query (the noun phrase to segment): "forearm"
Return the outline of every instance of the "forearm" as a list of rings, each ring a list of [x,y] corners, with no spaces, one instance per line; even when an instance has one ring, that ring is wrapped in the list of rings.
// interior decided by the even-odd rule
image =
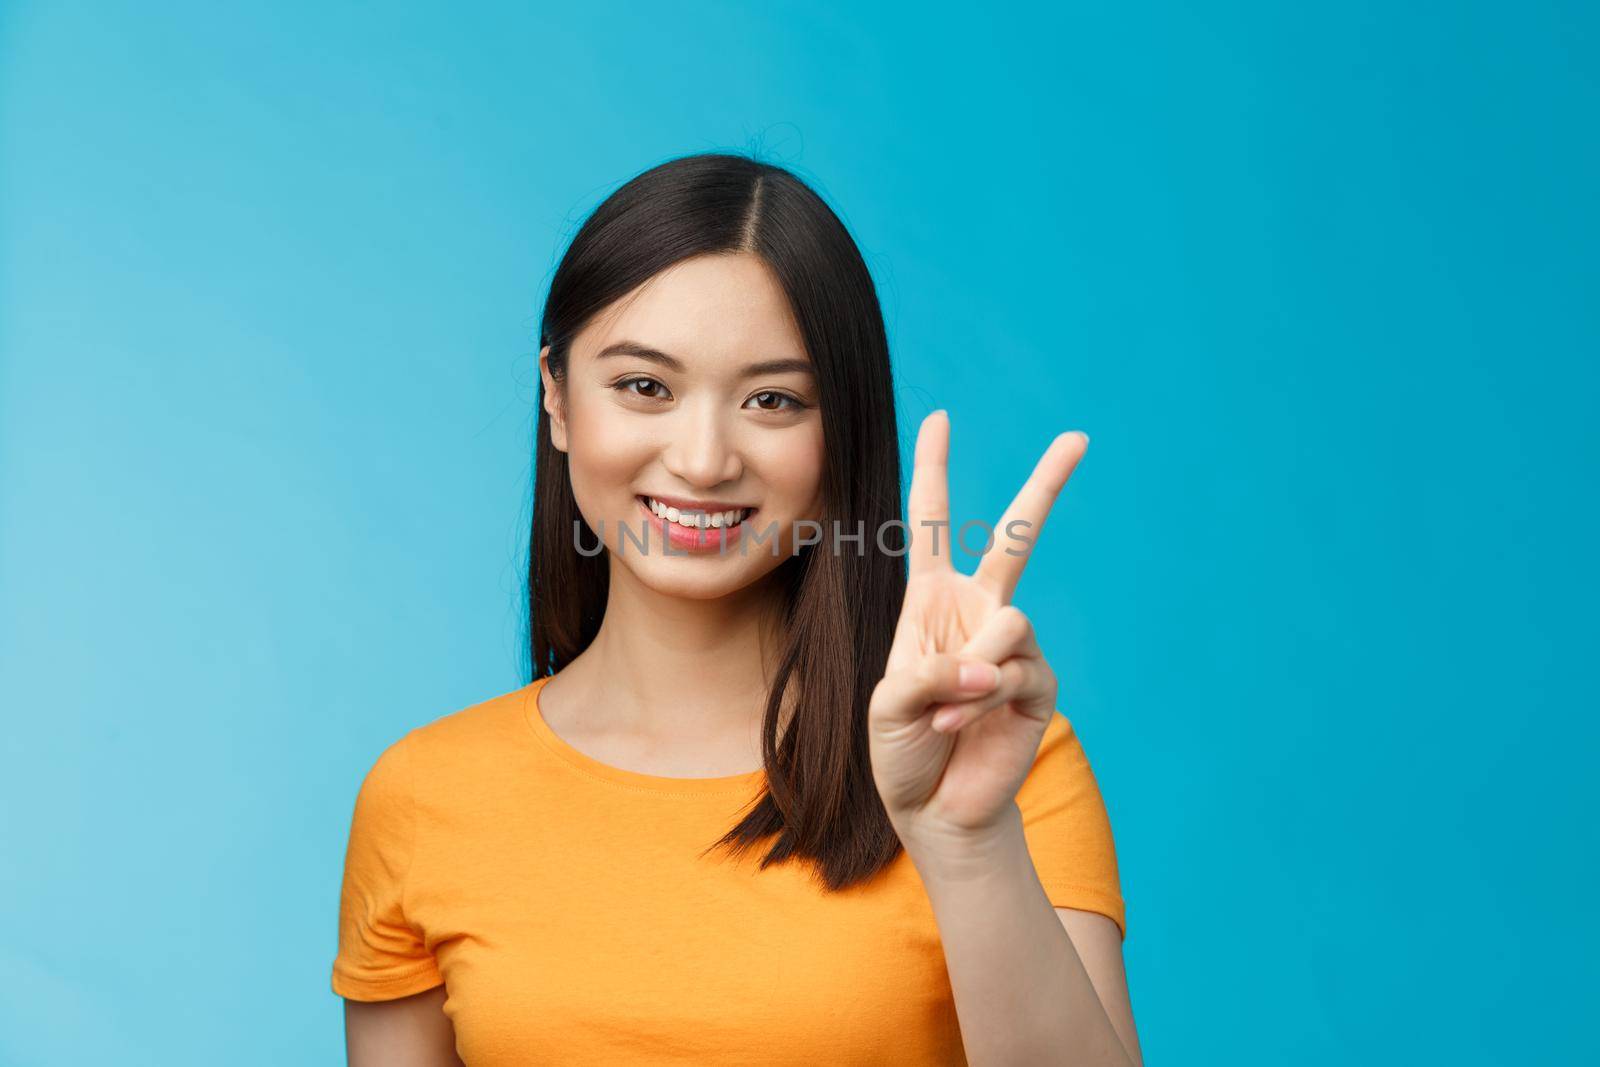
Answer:
[[[1062,1065],[1129,1065],[1133,1062],[1116,1033],[1072,941],[1039,880],[1024,839],[1020,813],[1014,806],[1004,831],[980,843],[969,843],[952,856],[909,853],[922,879],[937,922],[968,1062],[975,1067]]]

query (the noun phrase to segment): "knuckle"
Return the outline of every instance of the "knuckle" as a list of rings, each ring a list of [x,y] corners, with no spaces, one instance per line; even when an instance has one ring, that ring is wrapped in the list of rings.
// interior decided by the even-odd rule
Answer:
[[[940,684],[944,674],[944,664],[939,656],[928,656],[918,662],[915,672],[915,680],[919,687],[924,688],[934,687]]]
[[[1013,691],[1022,691],[1031,687],[1035,680],[1026,663],[1020,661],[1013,661],[1009,682]]]
[[[1014,605],[1006,605],[1001,610],[1004,631],[1007,635],[1017,639],[1024,639],[1032,633],[1033,625],[1027,615],[1019,608]]]
[[[1037,683],[1037,687],[1040,693],[1054,706],[1059,695],[1059,684],[1054,672],[1045,667],[1041,669]]]

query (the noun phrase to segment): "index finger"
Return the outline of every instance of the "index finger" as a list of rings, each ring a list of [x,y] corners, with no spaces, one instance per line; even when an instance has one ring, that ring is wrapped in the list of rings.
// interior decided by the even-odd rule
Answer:
[[[908,516],[910,528],[909,572],[911,576],[940,570],[953,568],[949,553],[948,454],[949,422],[947,411],[939,409],[926,416],[920,425],[914,452],[913,474],[908,497]]]
[[[1080,431],[1070,431],[1056,436],[1039,460],[1030,476],[1000,519],[994,544],[981,560],[972,577],[996,593],[1003,603],[1009,603],[1049,512],[1063,487],[1086,450],[1089,438]],[[1010,525],[1024,522],[1014,532]]]

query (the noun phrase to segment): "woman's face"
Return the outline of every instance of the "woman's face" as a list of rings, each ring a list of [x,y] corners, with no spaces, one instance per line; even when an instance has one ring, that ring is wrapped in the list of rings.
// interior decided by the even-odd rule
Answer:
[[[580,546],[592,553],[598,534],[618,564],[651,588],[672,596],[707,599],[734,593],[769,574],[794,552],[796,522],[820,518],[824,445],[817,382],[785,294],[765,263],[751,254],[697,256],[669,268],[600,313],[573,341],[564,390],[551,379],[543,349],[540,364],[553,445],[567,455],[575,500],[587,525]]]

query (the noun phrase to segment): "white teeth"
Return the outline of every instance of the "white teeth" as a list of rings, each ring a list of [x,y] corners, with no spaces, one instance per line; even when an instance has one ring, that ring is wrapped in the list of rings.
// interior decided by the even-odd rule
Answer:
[[[749,509],[739,509],[713,513],[684,510],[664,505],[652,498],[647,498],[648,506],[654,514],[689,529],[701,529],[731,527],[736,525],[749,515]]]

